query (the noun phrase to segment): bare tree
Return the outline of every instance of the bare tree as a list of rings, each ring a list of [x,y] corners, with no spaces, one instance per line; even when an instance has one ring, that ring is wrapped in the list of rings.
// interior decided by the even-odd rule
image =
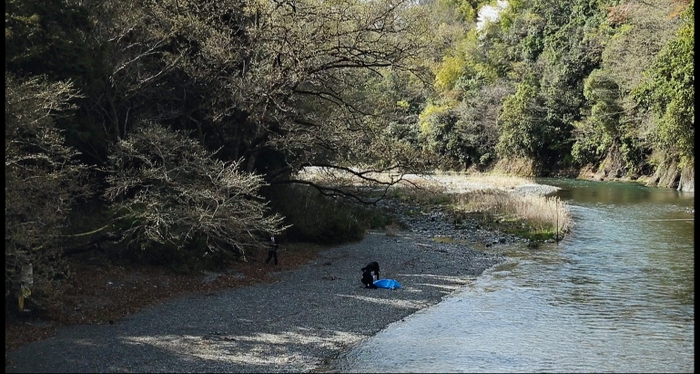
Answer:
[[[147,124],[135,130],[125,139],[118,142],[110,157],[108,187],[104,195],[116,213],[117,226],[121,228],[124,239],[144,250],[152,250],[154,245],[177,250],[185,249],[198,255],[214,254],[244,256],[246,249],[262,246],[262,238],[280,234],[286,227],[282,226],[282,217],[278,215],[268,215],[265,202],[256,193],[265,183],[261,176],[242,171],[238,162],[226,162],[217,160],[195,140],[156,124]],[[204,245],[199,247],[195,242],[201,239]]]
[[[89,191],[83,177],[87,168],[75,161],[77,151],[65,145],[63,136],[54,125],[54,119],[63,112],[71,109],[70,100],[77,95],[69,82],[48,83],[40,77],[22,81],[6,71],[5,110],[5,220],[6,226],[5,277],[6,297],[19,298],[21,310],[25,298],[34,295],[33,299],[39,303],[51,295],[51,288],[56,276],[68,271],[61,261],[61,249],[58,244],[68,211],[74,198]],[[22,274],[24,268],[24,280]]]
[[[396,105],[379,105],[381,93],[367,85],[392,70],[412,74],[419,80],[429,81],[429,70],[424,57],[432,51],[435,37],[423,8],[408,0],[339,1],[297,0],[283,1],[164,1],[143,3],[136,1],[114,1],[102,3],[106,9],[127,8],[128,12],[100,12],[117,15],[100,29],[109,40],[114,98],[103,102],[105,117],[116,137],[122,137],[141,122],[156,122],[177,129],[193,130],[201,143],[211,150],[220,150],[215,156],[222,160],[237,160],[246,171],[264,174],[269,183],[288,182],[290,176],[307,165],[331,164],[343,167],[363,164],[373,168],[416,168],[416,156],[407,147],[391,146],[382,135],[387,124],[382,118],[396,110]]]

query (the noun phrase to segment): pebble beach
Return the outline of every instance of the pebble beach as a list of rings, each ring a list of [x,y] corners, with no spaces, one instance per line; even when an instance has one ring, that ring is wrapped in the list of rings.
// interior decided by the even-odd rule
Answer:
[[[484,229],[475,222],[466,221],[456,225],[439,209],[401,217],[407,228],[396,232],[368,232],[361,241],[324,250],[314,261],[297,269],[275,273],[278,281],[207,294],[193,295],[171,300],[107,325],[67,326],[49,339],[29,344],[7,354],[6,372],[321,372],[329,370],[334,359],[393,323],[400,323],[404,317],[435,304],[475,279],[485,270],[505,260],[495,249],[500,245],[510,245],[522,239]],[[362,286],[360,268],[372,260],[380,264],[382,278],[394,279],[402,285],[397,289],[369,289]],[[447,237],[453,240],[434,240]]]

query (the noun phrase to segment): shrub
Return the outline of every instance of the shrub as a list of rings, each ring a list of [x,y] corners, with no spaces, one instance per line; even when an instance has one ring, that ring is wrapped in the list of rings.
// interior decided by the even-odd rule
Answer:
[[[134,249],[149,252],[146,258],[157,259],[157,254],[166,261],[189,261],[211,255],[223,259],[229,257],[245,257],[246,249],[265,247],[267,236],[280,234],[285,228],[282,224],[283,217],[268,213],[267,204],[257,191],[265,184],[261,176],[241,171],[237,162],[225,162],[217,160],[196,141],[156,124],[147,124],[138,129],[126,139],[119,142],[110,156],[108,187],[104,195],[109,202],[117,224],[126,240]],[[163,250],[172,252],[165,256]]]
[[[6,134],[5,153],[5,224],[6,229],[5,262],[6,311],[9,300],[18,300],[17,307],[24,310],[24,299],[31,297],[30,302],[39,307],[52,302],[52,290],[57,279],[68,275],[68,269],[61,260],[61,232],[66,224],[66,217],[73,199],[88,192],[87,184],[82,182],[88,168],[75,160],[78,152],[65,145],[63,135],[55,126],[55,120],[58,115],[71,109],[70,100],[77,95],[70,83],[60,82],[51,83],[42,78],[37,78],[21,81],[6,72],[5,111]]]
[[[393,218],[387,214],[369,206],[364,206],[325,196],[312,187],[301,185],[276,185],[266,189],[265,193],[271,202],[271,209],[281,215],[285,216],[284,223],[290,226],[285,235],[286,239],[292,241],[305,241],[324,244],[338,244],[355,241],[362,239],[367,229],[382,229],[393,222]]]

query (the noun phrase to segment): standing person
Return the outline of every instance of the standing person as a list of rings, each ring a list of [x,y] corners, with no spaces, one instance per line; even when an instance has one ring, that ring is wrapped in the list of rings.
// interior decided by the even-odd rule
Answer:
[[[265,263],[269,263],[270,259],[274,259],[274,264],[278,266],[278,260],[277,253],[279,246],[279,245],[276,241],[274,236],[271,236],[271,241],[270,246],[268,252],[268,256],[265,262]]]

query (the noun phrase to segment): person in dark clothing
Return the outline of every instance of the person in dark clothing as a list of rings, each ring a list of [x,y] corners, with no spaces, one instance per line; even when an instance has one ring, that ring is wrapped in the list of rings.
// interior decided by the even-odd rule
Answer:
[[[270,260],[274,259],[274,264],[278,266],[278,258],[277,253],[279,248],[279,244],[276,241],[274,236],[271,236],[271,241],[270,246],[268,252],[268,256],[265,262],[269,264]]]
[[[363,270],[363,275],[361,280],[365,287],[366,288],[376,289],[378,287],[372,282],[374,281],[372,273],[370,270]]]
[[[376,277],[376,281],[380,279],[379,272],[379,267],[378,262],[371,262],[366,266],[360,269],[364,272],[366,271],[373,272]]]

